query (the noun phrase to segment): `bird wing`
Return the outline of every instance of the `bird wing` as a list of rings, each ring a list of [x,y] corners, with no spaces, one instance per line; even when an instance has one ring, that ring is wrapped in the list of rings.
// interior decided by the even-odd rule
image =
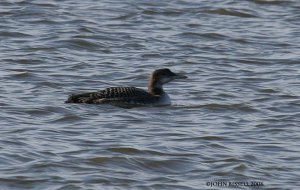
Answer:
[[[151,94],[141,89],[134,87],[111,87],[96,92],[84,93],[83,94],[71,95],[66,102],[67,103],[87,103],[92,104],[111,103],[116,104],[120,103],[129,104],[150,104],[155,102],[158,98],[158,97]]]

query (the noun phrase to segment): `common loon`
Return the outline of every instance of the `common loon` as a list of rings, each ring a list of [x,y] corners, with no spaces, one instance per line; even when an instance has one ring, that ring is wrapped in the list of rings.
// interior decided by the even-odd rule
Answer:
[[[163,89],[163,85],[167,83],[176,79],[180,79],[187,78],[186,76],[174,73],[165,67],[164,69],[158,69],[153,72],[150,76],[148,83],[148,92],[142,89],[134,87],[112,87],[108,88],[94,92],[84,93],[83,94],[71,95],[65,103],[76,103],[99,104],[111,104],[117,106],[124,107],[147,106],[145,105],[161,106],[170,105],[171,101],[167,93],[165,93]]]

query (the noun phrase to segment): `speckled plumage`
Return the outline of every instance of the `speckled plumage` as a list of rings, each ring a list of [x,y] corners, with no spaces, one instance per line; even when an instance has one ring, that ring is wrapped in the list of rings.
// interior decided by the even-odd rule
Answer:
[[[110,103],[114,103],[119,104],[117,103],[134,104],[141,105],[150,104],[154,104],[159,98],[159,96],[153,95],[145,91],[145,90],[134,87],[111,87],[95,92],[86,93],[75,95],[71,95],[66,102],[67,103],[82,103],[95,104]]]
[[[166,105],[170,105],[171,103],[169,96],[165,93],[163,89],[163,85],[175,79],[186,78],[185,76],[173,73],[168,69],[158,69],[153,72],[150,77],[148,84],[148,92],[142,89],[134,87],[112,87],[104,89],[99,91],[79,94],[69,96],[68,100],[64,103],[75,103],[98,104],[110,104],[122,107],[131,107],[147,105],[154,105],[159,106]]]

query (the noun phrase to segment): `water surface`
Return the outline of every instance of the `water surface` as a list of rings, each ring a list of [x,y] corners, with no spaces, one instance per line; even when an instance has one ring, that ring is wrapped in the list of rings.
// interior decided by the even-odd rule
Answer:
[[[300,1],[284,0],[254,0],[236,1],[230,0],[198,1],[179,0],[169,1],[142,1],[48,0],[5,0],[0,2],[0,59],[1,63],[0,114],[0,189],[158,189],[222,189],[226,187],[207,186],[207,182],[229,181],[262,182],[264,186],[258,187],[237,186],[237,189],[295,189],[300,186],[300,156],[299,152],[300,94],[300,58]],[[167,68],[189,76],[187,80],[170,83],[165,88],[173,100],[172,106],[123,109],[107,105],[85,105],[63,104],[69,94],[106,88],[110,86],[134,86],[146,88],[148,76],[155,68]]]

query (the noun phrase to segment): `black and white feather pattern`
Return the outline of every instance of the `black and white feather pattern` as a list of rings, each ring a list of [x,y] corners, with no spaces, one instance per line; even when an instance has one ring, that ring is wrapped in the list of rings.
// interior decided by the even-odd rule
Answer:
[[[134,87],[111,87],[100,91],[73,95],[69,96],[68,101],[67,99],[66,103],[77,103],[98,104],[108,103],[113,104],[133,104],[138,105],[153,104],[158,101],[159,97],[160,96],[154,95],[153,95],[145,91],[145,90]]]

